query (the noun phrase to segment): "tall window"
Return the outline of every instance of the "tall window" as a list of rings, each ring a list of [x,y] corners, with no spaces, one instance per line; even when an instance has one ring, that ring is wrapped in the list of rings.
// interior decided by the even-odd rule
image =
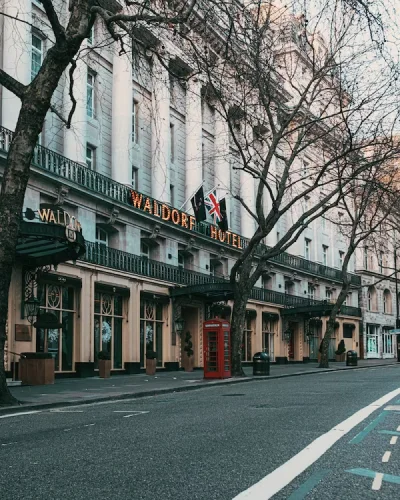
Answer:
[[[379,253],[378,260],[379,267],[379,271],[382,275],[383,271],[383,259],[384,255],[383,251],[380,251]]]
[[[284,285],[284,292],[287,294],[293,294],[293,285],[294,287],[293,281],[287,280],[285,280]]]
[[[94,23],[90,31],[88,38],[88,43],[89,45],[93,45],[95,40],[95,36]]]
[[[332,291],[330,289],[326,289],[325,292],[325,300],[329,303],[331,302],[332,298]]]
[[[178,252],[178,266],[180,269],[184,269],[185,267],[185,260],[184,255],[180,252]]]
[[[175,205],[175,190],[173,185],[171,183],[170,188],[170,203],[173,208]]]
[[[274,361],[274,335],[276,331],[277,325],[277,321],[271,317],[271,315],[267,313],[263,313],[262,318],[262,351],[268,353],[271,361]]]
[[[310,260],[311,252],[311,240],[306,238],[305,239],[305,246],[304,253],[305,259]]]
[[[108,246],[108,234],[106,231],[99,227],[97,227],[96,230],[96,243],[100,244],[104,246]]]
[[[132,166],[132,175],[131,184],[133,189],[137,190],[139,189],[138,176],[138,168],[134,166]]]
[[[138,144],[139,142],[139,123],[138,102],[134,100],[133,102],[132,113],[132,143],[134,144]]]
[[[91,118],[95,117],[94,116],[94,96],[95,80],[95,76],[93,73],[89,72],[87,74],[87,116]]]
[[[98,367],[98,352],[105,351],[109,353],[112,361],[112,369],[122,369],[122,335],[123,313],[123,299],[121,295],[117,294],[99,293],[95,293],[94,310],[94,355],[95,367]]]
[[[73,371],[74,336],[75,314],[74,287],[49,284],[48,285],[38,285],[38,296],[41,300],[40,308],[42,312],[50,312],[54,314],[62,325],[62,329],[37,329],[36,334],[36,350],[39,352],[47,352],[51,353],[55,361],[55,371]]]
[[[376,311],[377,309],[377,296],[375,288],[372,286],[368,288],[367,297],[367,309],[370,311]]]
[[[391,293],[390,291],[386,289],[383,294],[383,312],[389,314],[393,313],[392,312],[392,302]]]
[[[308,283],[307,295],[309,299],[315,299],[315,288],[313,284],[312,283]]]
[[[252,330],[251,319],[252,318],[248,317],[246,319],[246,323],[245,328],[243,332],[242,343],[241,353],[242,361],[251,361],[252,359],[252,335],[253,331]]]
[[[327,266],[328,264],[328,249],[329,247],[325,245],[322,245],[322,251],[323,261],[323,265]]]
[[[339,251],[339,266],[341,269],[343,265],[345,252],[341,251]]]
[[[171,123],[170,126],[170,161],[173,163],[175,160],[175,128],[174,124]]]
[[[43,55],[43,43],[41,38],[32,33],[32,46],[31,51],[32,49],[31,58],[31,81],[35,78],[41,68]]]
[[[150,252],[149,245],[142,241],[141,244],[141,256],[147,258],[151,257],[150,256]]]
[[[367,270],[368,268],[368,248],[366,245],[364,248],[364,253],[363,257],[364,263],[364,269]]]
[[[155,351],[157,356],[157,366],[162,366],[163,362],[163,308],[162,304],[146,300],[141,299],[140,308],[140,363],[143,368],[145,365],[145,357],[147,351]]]
[[[95,148],[87,143],[86,150],[86,164],[89,169],[94,170],[95,170],[96,164],[96,148]]]

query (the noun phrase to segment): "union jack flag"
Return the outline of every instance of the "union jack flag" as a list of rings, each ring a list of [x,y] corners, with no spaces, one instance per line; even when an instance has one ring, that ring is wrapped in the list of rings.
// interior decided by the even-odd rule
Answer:
[[[208,211],[211,216],[214,216],[214,221],[216,222],[220,222],[222,218],[221,212],[220,209],[220,204],[217,195],[216,190],[212,190],[206,195],[204,199],[204,203]]]

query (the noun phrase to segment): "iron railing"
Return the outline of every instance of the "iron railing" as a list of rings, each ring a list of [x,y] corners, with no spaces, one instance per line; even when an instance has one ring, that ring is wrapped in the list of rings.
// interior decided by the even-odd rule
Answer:
[[[82,164],[73,161],[45,147],[38,145],[35,149],[32,161],[34,166],[81,186],[86,190],[126,205],[133,211],[140,211],[128,203],[129,187],[119,183],[108,177],[91,170]],[[284,252],[274,257],[270,261],[290,268],[302,271],[331,280],[341,281],[341,270],[328,267],[288,253]],[[12,140],[13,132],[0,126],[0,151],[8,152]],[[195,225],[194,232],[211,238],[211,224],[203,222]],[[356,286],[361,286],[361,276],[349,273],[350,283]],[[258,250],[258,255],[263,254],[268,247],[260,243]],[[248,239],[240,237],[243,247],[247,245]],[[174,226],[172,222],[162,221],[166,224]]]
[[[86,241],[86,254],[82,260],[92,264],[104,266],[121,271],[164,281],[169,283],[189,286],[200,285],[205,285],[215,283],[230,283],[227,279],[185,269],[158,261],[152,260],[142,256],[132,254],[96,243]],[[280,305],[283,307],[289,307],[312,306],[326,304],[326,301],[311,299],[305,297],[297,296],[262,288],[254,287],[250,294],[251,299]],[[361,316],[360,309],[347,306],[342,306],[341,313],[346,315],[355,316]]]

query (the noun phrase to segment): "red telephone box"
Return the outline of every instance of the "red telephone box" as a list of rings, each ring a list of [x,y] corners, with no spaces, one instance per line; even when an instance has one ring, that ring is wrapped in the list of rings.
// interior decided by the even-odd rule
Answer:
[[[204,371],[204,378],[227,378],[231,376],[230,332],[230,324],[228,321],[217,318],[208,320],[203,323],[203,349]]]

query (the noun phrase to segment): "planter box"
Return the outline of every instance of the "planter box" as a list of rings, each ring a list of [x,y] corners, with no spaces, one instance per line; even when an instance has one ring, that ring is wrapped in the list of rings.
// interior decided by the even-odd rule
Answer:
[[[189,356],[191,357],[186,357],[183,362],[183,365],[185,372],[191,372],[193,371],[194,361],[194,356]]]
[[[111,373],[111,360],[100,360],[98,361],[99,371],[99,377],[102,378],[109,378]]]
[[[156,371],[157,359],[146,359],[146,374],[149,375],[155,375]]]
[[[47,385],[54,384],[55,376],[55,362],[50,354],[50,358],[36,358],[32,357],[26,358],[21,358],[19,365],[19,374],[22,385]]]

